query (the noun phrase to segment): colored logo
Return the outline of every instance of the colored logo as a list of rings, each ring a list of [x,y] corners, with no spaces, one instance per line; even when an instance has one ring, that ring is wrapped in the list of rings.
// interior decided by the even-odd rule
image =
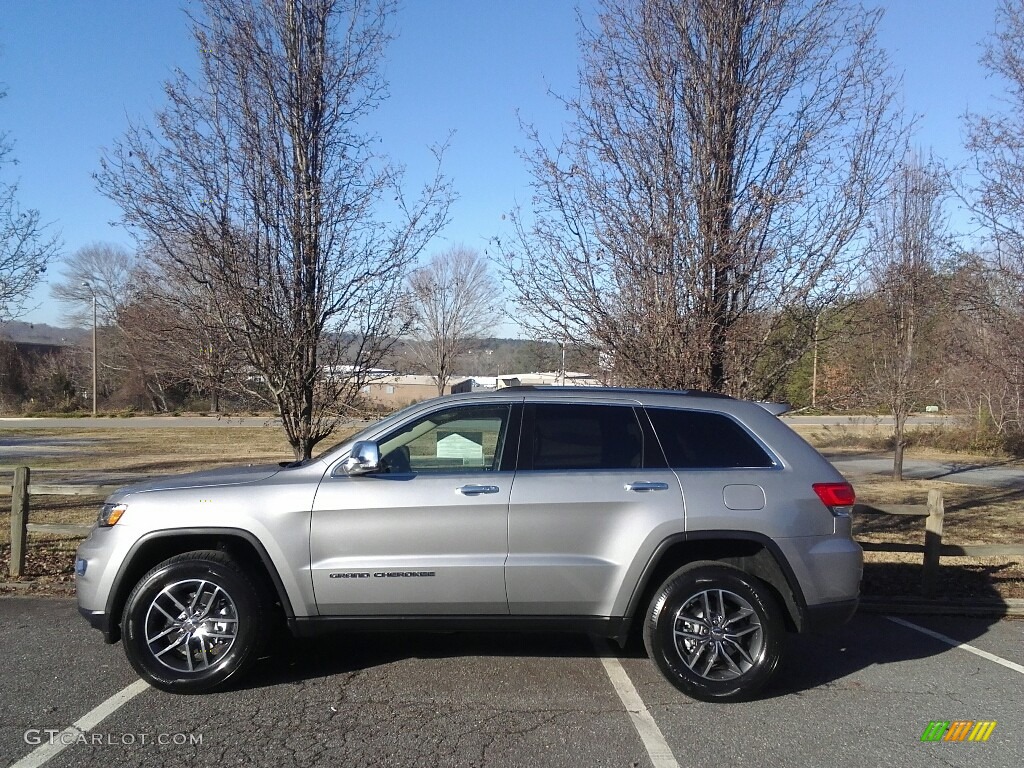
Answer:
[[[930,721],[921,736],[921,742],[953,741],[960,742],[966,741],[983,742],[988,740],[997,724],[997,721]]]

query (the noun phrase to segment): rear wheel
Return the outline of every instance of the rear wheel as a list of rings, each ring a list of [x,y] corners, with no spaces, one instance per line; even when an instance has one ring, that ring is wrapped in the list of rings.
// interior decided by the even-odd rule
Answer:
[[[657,591],[650,605],[644,627],[644,641],[649,655],[669,681],[686,694],[703,701],[737,701],[750,698],[766,683],[777,667],[781,653],[784,629],[778,604],[767,587],[741,569],[712,561],[689,564],[669,576]]]
[[[243,672],[257,658],[264,620],[264,608],[253,583],[229,556],[220,551],[195,551],[172,557],[153,568],[135,586],[128,598],[122,620],[122,635],[127,657],[140,676],[156,688],[176,693],[196,693],[208,690]]]

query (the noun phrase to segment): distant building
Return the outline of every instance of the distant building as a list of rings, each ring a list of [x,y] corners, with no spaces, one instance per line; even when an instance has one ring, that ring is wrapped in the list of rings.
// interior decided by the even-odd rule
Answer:
[[[601,382],[595,377],[590,374],[579,372],[553,372],[526,373],[503,375],[498,378],[498,389],[513,386],[545,385],[550,386],[600,386]]]
[[[329,378],[346,378],[361,370],[368,379],[375,379],[395,374],[395,370],[376,368],[364,368],[360,369],[353,365],[349,364],[337,364],[335,365],[329,365],[324,367],[324,375]]]
[[[0,339],[0,342],[11,345],[22,359],[33,359],[37,360],[43,357],[50,355],[59,354],[67,351],[71,347],[62,344],[42,343],[11,341],[7,339]]]
[[[491,376],[473,376],[452,384],[449,391],[453,394],[464,393],[479,391],[494,391],[498,386],[498,378]]]
[[[590,374],[575,372],[542,372],[512,374],[497,376],[472,376],[452,381],[447,389],[448,393],[455,394],[482,391],[492,391],[512,386],[538,385],[591,386],[600,386],[601,382]],[[437,387],[432,377],[424,375],[379,374],[364,386],[361,391],[365,397],[376,402],[396,407],[402,406],[437,396]]]
[[[500,389],[513,386],[543,385],[558,386],[600,386],[601,382],[590,374],[578,372],[537,372],[531,373],[506,374],[494,377],[474,376],[453,384],[451,388],[451,393],[459,393]]]
[[[432,377],[424,375],[376,374],[373,379],[362,387],[361,392],[366,398],[382,404],[399,407],[437,396],[437,386]]]

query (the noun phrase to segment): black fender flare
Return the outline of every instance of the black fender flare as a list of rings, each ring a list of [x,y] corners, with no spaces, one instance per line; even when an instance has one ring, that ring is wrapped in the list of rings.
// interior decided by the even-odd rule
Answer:
[[[109,643],[116,642],[120,637],[119,618],[129,591],[125,584],[128,574],[137,570],[133,565],[140,551],[163,539],[240,539],[250,546],[256,554],[270,581],[287,620],[293,620],[295,616],[292,604],[276,566],[261,541],[251,532],[243,529],[223,527],[190,527],[159,530],[146,533],[134,543],[124,558],[112,583],[106,600],[104,620],[99,627]],[[95,616],[92,620],[96,625]]]
[[[798,631],[803,631],[808,625],[808,609],[802,589],[792,567],[776,542],[764,534],[748,531],[722,530],[704,530],[670,535],[660,542],[648,560],[627,604],[625,615],[628,620],[634,620],[638,612],[643,610],[641,603],[667,551],[678,544],[698,545],[702,541],[727,543],[732,542],[745,542],[757,544],[765,550],[778,568],[788,589],[780,589],[784,585],[770,583],[778,592]]]

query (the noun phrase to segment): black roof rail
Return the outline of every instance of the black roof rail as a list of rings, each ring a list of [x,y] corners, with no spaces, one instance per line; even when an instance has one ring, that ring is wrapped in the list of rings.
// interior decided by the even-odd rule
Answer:
[[[661,394],[722,399],[735,399],[725,394],[692,389],[678,390],[632,387],[594,386],[574,386],[518,384],[500,388],[495,391],[556,391],[561,392],[577,390],[594,392],[615,393]]]

